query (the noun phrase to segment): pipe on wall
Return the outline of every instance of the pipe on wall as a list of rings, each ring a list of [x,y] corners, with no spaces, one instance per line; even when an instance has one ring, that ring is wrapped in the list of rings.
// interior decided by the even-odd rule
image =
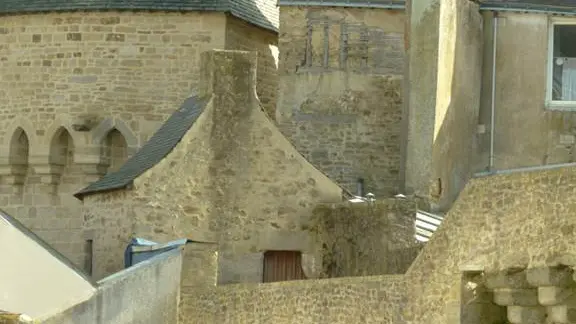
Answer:
[[[563,163],[559,164],[553,164],[537,166],[527,167],[514,168],[510,169],[498,170],[483,172],[478,173],[474,174],[474,177],[477,178],[496,175],[502,175],[515,173],[541,171],[552,170],[560,168],[576,167],[576,163]]]
[[[497,12],[493,12],[493,48],[492,59],[491,92],[491,101],[490,124],[490,146],[489,161],[488,170],[491,171],[494,169],[494,163],[495,155],[494,151],[495,123],[495,106],[496,78],[496,67],[497,47],[498,25],[498,16]]]

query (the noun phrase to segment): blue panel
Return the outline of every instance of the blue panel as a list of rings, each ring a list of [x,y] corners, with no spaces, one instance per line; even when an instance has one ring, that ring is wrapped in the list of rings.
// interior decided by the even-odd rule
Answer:
[[[141,238],[133,238],[126,248],[125,253],[125,269],[131,266],[149,259],[160,254],[171,250],[176,249],[185,244],[190,240],[186,239],[181,239],[173,241],[163,244],[158,244],[158,243]],[[148,247],[150,248],[143,251],[134,251],[134,247]]]

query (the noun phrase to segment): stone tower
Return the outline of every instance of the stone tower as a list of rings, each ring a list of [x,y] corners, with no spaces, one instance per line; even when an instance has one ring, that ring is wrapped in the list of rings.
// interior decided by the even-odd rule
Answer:
[[[118,1],[98,0],[78,2],[31,0],[27,1],[1,1],[0,6],[0,92],[0,205],[78,265],[89,269],[92,234],[82,230],[81,202],[73,197],[73,193],[118,167],[141,147],[171,113],[176,110],[197,86],[200,53],[214,48],[258,50],[257,91],[265,109],[273,113],[276,78],[278,13],[274,1],[242,1],[233,5],[227,1],[157,3],[149,0]]]

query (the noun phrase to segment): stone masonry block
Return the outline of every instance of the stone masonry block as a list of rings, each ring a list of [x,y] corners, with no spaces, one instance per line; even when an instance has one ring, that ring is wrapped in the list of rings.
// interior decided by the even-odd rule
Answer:
[[[535,287],[548,286],[566,286],[572,284],[573,282],[572,276],[573,272],[570,268],[566,267],[540,267],[542,268],[527,269],[526,272],[527,280],[529,284]]]
[[[564,304],[560,305],[550,306],[545,309],[547,309],[548,319],[554,323],[571,323],[568,319],[568,310],[567,305]]]
[[[513,324],[542,324],[546,316],[546,312],[545,308],[538,306],[533,307],[515,306],[509,306],[507,309],[507,316],[509,321]]]
[[[497,305],[506,306],[538,306],[538,293],[537,289],[517,289],[503,288],[499,288],[494,290],[494,301]]]
[[[528,282],[526,278],[526,271],[516,271],[514,272],[507,272],[487,273],[485,279],[485,284],[489,289],[504,288],[514,288],[518,289],[525,288],[531,288],[531,286]]]
[[[255,95],[256,76],[257,52],[237,51],[211,50],[202,54],[202,76],[206,82],[202,84],[206,84],[202,90],[203,93],[214,93],[217,97],[222,95],[239,94],[241,98],[248,90]],[[235,101],[234,107],[244,108],[245,106]]]
[[[548,317],[549,322],[554,323],[576,323],[576,295],[573,294],[563,299],[563,302],[555,305],[546,306]]]
[[[545,306],[549,306],[556,305],[563,303],[568,297],[574,294],[574,288],[568,288],[553,286],[547,286],[545,287],[538,287],[538,297],[539,303]]]

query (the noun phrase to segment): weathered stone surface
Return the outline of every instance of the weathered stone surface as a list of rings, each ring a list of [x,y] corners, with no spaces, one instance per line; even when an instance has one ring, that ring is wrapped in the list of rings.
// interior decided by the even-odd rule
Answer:
[[[527,288],[534,288],[536,287],[531,287],[527,279],[526,271],[519,269],[520,270],[504,271],[500,271],[493,273],[487,273],[485,276],[485,284],[488,288],[492,289],[505,288],[520,289]]]
[[[527,280],[533,287],[548,286],[554,286],[565,287],[574,284],[573,276],[574,272],[570,267],[564,266],[559,267],[542,267],[530,269],[526,269]]]
[[[83,234],[81,203],[71,195],[108,171],[116,169],[152,135],[160,125],[198,86],[201,52],[215,48],[244,48],[248,46],[260,53],[257,92],[267,110],[272,111],[276,86],[277,37],[274,33],[244,23],[223,13],[129,12],[71,12],[39,14],[19,14],[4,16],[0,22],[0,44],[0,93],[3,99],[0,104],[0,205],[78,265],[89,270],[90,256],[88,240],[96,239]],[[109,234],[112,239],[119,234],[111,224],[128,222],[128,220],[110,219],[103,227],[111,228]],[[111,208],[125,211],[132,202],[128,200]]]
[[[538,299],[539,295],[537,289],[525,289],[503,288],[499,288],[494,290],[494,303],[498,305],[505,306],[539,306]]]
[[[290,324],[294,323],[311,324],[356,323],[372,323],[395,324],[404,323],[402,312],[406,301],[404,296],[405,284],[401,276],[376,276],[372,277],[328,279],[262,284],[229,285],[218,287],[211,291],[193,291],[183,292],[181,309],[186,315],[182,324],[193,324],[218,323],[227,324],[260,322],[265,323]]]
[[[381,197],[397,193],[399,182],[400,156],[400,134],[402,110],[402,89],[404,61],[403,37],[404,15],[401,11],[353,8],[299,7],[289,6],[280,8],[281,21],[279,45],[281,55],[279,70],[280,80],[276,118],[281,130],[310,162],[347,189],[355,192],[358,178],[364,179],[366,192],[372,192]]]
[[[543,267],[572,266],[576,265],[576,238],[573,233],[576,226],[574,195],[574,183],[576,183],[576,170],[572,168],[558,168],[553,170],[516,173],[472,179],[443,221],[442,225],[425,247],[407,273],[407,281],[423,283],[409,288],[409,307],[407,317],[411,323],[444,323],[448,315],[444,308],[446,302],[454,298],[449,289],[460,276],[460,269],[472,263],[489,274],[510,269],[529,269]]]
[[[538,287],[538,300],[541,305],[548,306],[557,305],[565,302],[566,299],[571,296],[575,294],[574,288],[559,287],[551,286],[545,287]]]
[[[404,273],[412,262],[419,250],[416,245],[415,234],[415,219],[416,207],[414,202],[407,200],[390,198],[372,203],[345,203],[329,205],[321,205],[315,208],[311,222],[305,225],[321,249],[322,268],[317,277],[330,277],[365,276],[387,274],[399,274]],[[402,254],[413,257],[402,258]]]
[[[544,308],[540,306],[529,307],[517,306],[510,306],[507,308],[508,314],[508,320],[513,324],[542,324],[546,317],[546,312]]]
[[[256,72],[256,53],[242,52],[212,51],[206,53],[204,64],[207,74],[201,93],[212,97],[209,104],[180,142],[165,159],[136,179],[132,190],[123,190],[121,194],[111,193],[96,194],[85,198],[85,216],[92,219],[87,225],[96,232],[95,248],[98,252],[97,277],[118,270],[122,265],[122,248],[133,233],[159,242],[181,237],[201,240],[204,234],[216,233],[221,258],[235,258],[242,255],[266,251],[271,246],[281,250],[294,250],[308,253],[314,246],[298,243],[292,247],[281,233],[300,235],[303,225],[318,202],[342,202],[342,189],[305,160],[283,136],[260,108],[255,92]],[[226,273],[218,281],[231,282],[235,273]],[[107,230],[110,223],[117,226],[111,231]],[[125,198],[132,202],[127,206],[124,202]],[[266,236],[271,241],[262,241]]]
[[[276,34],[269,32],[263,30],[236,18],[228,17],[226,23],[226,49],[233,50],[258,51],[257,84],[257,93],[261,104],[266,112],[272,120],[274,120],[278,87],[277,81],[279,52],[278,51],[278,37]]]

